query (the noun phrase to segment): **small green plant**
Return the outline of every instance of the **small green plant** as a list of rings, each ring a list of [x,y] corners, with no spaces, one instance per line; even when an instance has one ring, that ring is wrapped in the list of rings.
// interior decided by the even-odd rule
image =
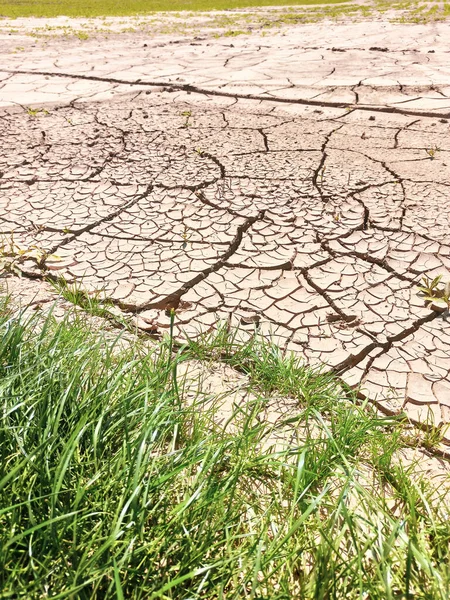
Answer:
[[[62,297],[72,304],[81,308],[87,313],[93,316],[100,317],[124,328],[131,329],[131,324],[125,317],[113,312],[114,305],[110,300],[103,298],[101,290],[98,290],[93,293],[88,293],[82,286],[82,282],[78,281],[74,283],[67,282],[63,277],[56,279],[49,279],[49,282]]]
[[[320,171],[319,174],[320,181],[322,184],[324,179],[326,168],[325,164]]]
[[[441,426],[434,424],[430,416],[430,421],[427,425],[424,431],[421,441],[421,445],[426,449],[431,451],[438,447],[442,442],[445,436],[446,429]]]
[[[237,30],[233,29],[234,30],[229,30],[225,31],[222,35],[225,37],[236,37],[242,35],[248,34],[248,31],[241,30]]]
[[[38,245],[31,245],[27,247],[21,246],[15,242],[13,232],[8,236],[0,236],[0,268],[5,271],[15,272],[19,274],[21,273],[20,264],[24,259],[33,259],[38,263],[42,263],[46,258],[50,258],[54,261],[58,261],[60,257],[55,254],[48,255],[44,249]]]
[[[440,285],[442,278],[442,274],[432,279],[426,276],[423,277],[422,282],[422,286],[419,286],[419,290],[424,295],[424,299],[427,304],[432,304],[439,308],[446,309],[444,308],[450,309],[450,282],[445,283],[444,286]]]
[[[28,107],[27,110],[27,114],[32,117],[38,117],[39,115],[43,115],[45,116],[49,114],[49,111],[45,110],[47,109],[40,108],[36,108]]]
[[[450,426],[449,424],[440,423],[436,423],[435,415],[429,406],[425,422],[421,423],[420,428],[412,427],[404,431],[401,436],[403,442],[406,446],[416,448],[422,447],[431,452],[435,451],[441,445],[445,438]],[[408,420],[405,414],[405,422]]]
[[[436,146],[432,147],[430,147],[425,149],[426,152],[431,160],[434,160],[437,152],[440,152],[440,148],[439,148]]]
[[[183,245],[182,246],[184,250],[187,246],[188,242],[190,238],[189,228],[185,225],[184,224],[183,234],[182,232]]]
[[[192,111],[188,110],[181,112],[181,116],[185,117],[185,122],[183,123],[183,127],[187,129],[190,125],[190,119],[192,115]]]

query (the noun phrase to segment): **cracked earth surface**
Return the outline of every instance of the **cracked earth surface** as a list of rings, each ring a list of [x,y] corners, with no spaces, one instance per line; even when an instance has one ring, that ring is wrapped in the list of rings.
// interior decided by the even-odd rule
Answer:
[[[387,413],[405,412],[413,421],[450,423],[450,331],[448,313],[426,305],[417,288],[424,275],[450,281],[450,113],[449,24],[395,26],[384,22],[340,24],[325,23],[284,29],[284,34],[267,38],[256,33],[233,40],[147,38],[140,34],[85,41],[51,40],[43,45],[24,37],[19,40],[30,52],[10,54],[11,38],[0,38],[1,80],[0,232],[5,244],[12,236],[17,247],[35,250],[19,259],[25,276],[61,276],[90,290],[101,290],[123,310],[135,313],[138,327],[159,333],[169,326],[168,308],[176,309],[176,334],[195,336],[225,322],[239,327],[244,337],[257,331],[305,358],[309,364],[325,364]]]

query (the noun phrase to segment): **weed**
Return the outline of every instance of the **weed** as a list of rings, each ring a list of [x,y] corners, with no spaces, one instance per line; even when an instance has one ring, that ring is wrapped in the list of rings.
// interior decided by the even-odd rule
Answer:
[[[82,281],[80,281],[70,284],[64,278],[60,277],[56,279],[49,279],[49,282],[60,295],[72,304],[81,308],[91,316],[100,317],[127,329],[131,329],[131,322],[118,313],[114,311],[114,304],[109,300],[102,298],[102,291],[97,291],[93,293],[88,293],[82,286]]]
[[[434,147],[426,148],[425,150],[427,154],[430,158],[432,160],[434,160],[436,156],[436,153],[440,151],[440,148],[439,148],[435,146]]]
[[[426,303],[435,305],[438,309],[440,307],[443,309],[450,309],[450,282],[445,283],[443,287],[439,285],[442,279],[442,274],[432,279],[426,276],[423,277],[422,282],[422,286],[419,286],[419,290],[423,295]]]
[[[43,248],[36,244],[25,247],[19,245],[15,242],[13,232],[8,236],[0,235],[0,268],[5,271],[15,272],[21,274],[20,265],[25,259],[33,259],[39,263],[50,257],[53,261],[59,261],[59,256],[55,254],[49,255]]]
[[[190,126],[190,119],[192,115],[192,111],[188,110],[181,112],[181,116],[185,117],[185,120],[182,127],[187,128]]]
[[[225,31],[222,35],[225,37],[236,37],[242,35],[248,34],[248,31],[241,30],[237,30],[233,29],[234,30],[229,30]]]
[[[445,435],[445,430],[442,426],[436,425],[433,420],[425,429],[423,435],[421,439],[421,443],[424,448],[428,450],[433,450],[438,447],[439,447],[443,440]],[[431,415],[430,420],[431,422]]]
[[[27,114],[32,117],[38,117],[39,115],[43,115],[46,116],[50,113],[45,109],[41,108],[35,108],[27,107]]]
[[[322,184],[324,179],[326,168],[325,164],[320,171],[319,174],[319,179]]]
[[[185,225],[184,226],[182,236],[183,242],[182,246],[184,250],[187,246],[188,242],[190,238],[189,228]]]

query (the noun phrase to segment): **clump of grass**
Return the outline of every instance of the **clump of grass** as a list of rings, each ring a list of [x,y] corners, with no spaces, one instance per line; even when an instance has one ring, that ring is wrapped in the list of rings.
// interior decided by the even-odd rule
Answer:
[[[368,408],[352,404],[334,379],[306,368],[263,342],[240,344],[228,331],[178,349],[174,356],[172,338],[164,339],[152,353],[137,344],[119,352],[119,343],[90,330],[80,315],[57,323],[51,318],[25,317],[11,313],[5,300],[0,307],[0,594],[6,598],[130,598],[137,599],[264,598],[277,599],[448,598],[450,526],[445,504],[434,501],[425,483],[411,478],[408,470],[394,465],[393,457],[401,443],[396,420],[381,419]],[[184,403],[176,377],[177,365],[184,360],[213,354],[248,372],[255,398],[234,412],[232,432],[215,426],[207,405]],[[269,393],[289,393],[298,403],[298,415],[289,422],[299,432],[296,444],[281,451],[262,449],[270,426],[257,419]],[[314,423],[314,435],[300,433]]]
[[[107,299],[99,290],[89,294],[83,287],[81,281],[77,281],[70,283],[60,276],[59,278],[49,278],[48,281],[59,295],[72,304],[79,307],[88,314],[94,317],[99,317],[108,321],[121,328],[132,329],[131,322],[120,313],[114,310],[114,305],[112,301]]]
[[[287,354],[274,344],[267,341],[257,335],[253,336],[245,342],[240,339],[238,330],[230,331],[226,323],[218,325],[215,331],[206,334],[196,339],[189,339],[184,349],[190,356],[203,360],[219,360],[246,373],[250,377],[252,384],[265,394],[277,393],[283,396],[291,396],[302,400],[302,404],[314,404],[317,408],[317,402],[309,399],[315,394],[324,398],[335,397],[337,384],[336,378],[320,369],[306,368],[299,356],[293,353]]]

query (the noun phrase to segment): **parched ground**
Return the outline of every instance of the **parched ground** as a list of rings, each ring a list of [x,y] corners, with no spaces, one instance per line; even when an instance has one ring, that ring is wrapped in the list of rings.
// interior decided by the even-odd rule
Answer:
[[[423,277],[442,275],[442,283],[450,281],[450,24],[446,22],[423,25],[397,24],[377,19],[355,23],[319,23],[285,28],[266,36],[260,30],[235,37],[154,35],[144,32],[106,36],[36,39],[24,34],[38,25],[32,20],[20,21],[14,33],[3,23],[0,39],[0,219],[3,253],[17,260],[26,276],[43,277],[49,273],[103,292],[124,310],[135,313],[139,327],[154,332],[169,327],[168,309],[175,308],[178,334],[198,335],[225,320],[249,336],[256,330],[312,363],[325,363],[388,413],[406,412],[413,421],[450,423],[450,330],[447,310],[428,305],[417,289]]]

